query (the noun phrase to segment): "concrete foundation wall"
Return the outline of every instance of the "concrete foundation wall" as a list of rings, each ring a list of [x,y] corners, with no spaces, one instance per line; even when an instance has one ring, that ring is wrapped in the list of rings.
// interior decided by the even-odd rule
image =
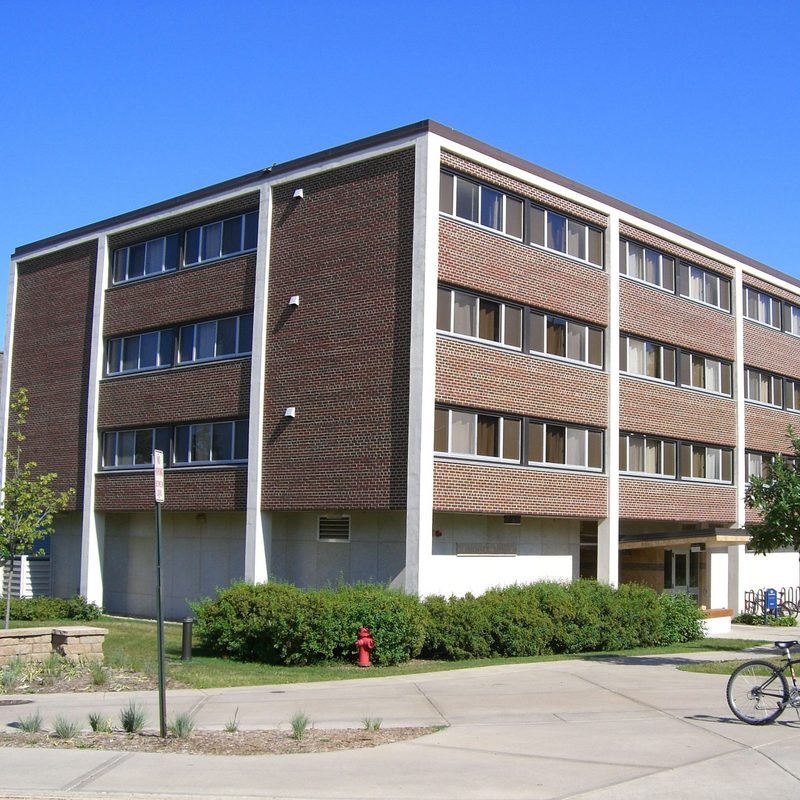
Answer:
[[[56,597],[68,598],[80,593],[81,524],[81,515],[75,511],[58,515],[55,521],[54,533],[50,538],[51,578],[51,594]]]

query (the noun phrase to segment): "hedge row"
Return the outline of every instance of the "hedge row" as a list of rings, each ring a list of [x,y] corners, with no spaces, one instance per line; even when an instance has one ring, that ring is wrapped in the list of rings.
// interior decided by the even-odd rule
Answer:
[[[65,599],[42,596],[26,598],[12,598],[10,605],[10,618],[14,620],[27,621],[39,621],[61,619],[70,619],[82,621],[90,621],[98,619],[102,613],[102,609],[93,603],[89,603],[83,598],[77,595],[69,599]]]
[[[308,591],[281,582],[255,585],[239,583],[219,592],[217,597],[193,605],[199,635],[208,652],[240,660],[289,665],[353,659],[356,634],[361,625],[369,627],[376,644],[373,656],[375,664],[392,664],[418,657],[453,660],[476,657],[521,656],[614,650],[679,643],[702,637],[701,613],[692,599],[684,595],[659,595],[644,586],[625,584],[616,589],[593,581],[582,580],[571,583],[546,582],[491,590],[480,596],[418,598],[375,585],[343,586],[337,589]]]

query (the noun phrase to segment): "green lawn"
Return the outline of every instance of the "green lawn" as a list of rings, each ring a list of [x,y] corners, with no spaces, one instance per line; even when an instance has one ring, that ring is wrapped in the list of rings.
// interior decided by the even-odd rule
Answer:
[[[473,659],[455,662],[417,661],[399,665],[362,669],[352,664],[334,664],[304,667],[277,667],[254,663],[243,663],[226,659],[201,655],[195,644],[192,662],[180,661],[182,629],[180,623],[165,623],[165,652],[168,677],[194,688],[205,688],[306,682],[400,675],[514,663],[527,663],[609,655],[644,655],[727,650],[737,652],[752,646],[750,641],[721,639],[703,640],[662,648],[645,648],[601,654],[547,656],[532,658]],[[11,621],[11,627],[52,626],[89,624],[109,629],[104,646],[106,663],[110,666],[127,667],[153,675],[157,673],[156,623],[152,621],[106,616],[93,623],[82,623],[71,620],[51,620],[39,622]]]

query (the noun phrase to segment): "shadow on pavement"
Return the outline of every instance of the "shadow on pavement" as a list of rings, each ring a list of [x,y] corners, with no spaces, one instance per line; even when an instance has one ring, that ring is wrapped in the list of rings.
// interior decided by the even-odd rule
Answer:
[[[685,716],[682,718],[689,721],[708,722],[726,724],[732,724],[747,727],[763,727],[776,726],[794,729],[800,729],[800,720],[784,719],[780,719],[774,722],[764,726],[750,726],[735,717],[722,717],[713,715],[697,714],[695,715]]]
[[[711,662],[719,659],[706,659],[699,655],[695,657],[688,657],[684,655],[623,656],[619,655],[598,655],[596,656],[585,656],[582,660],[612,664],[625,665],[653,666],[668,665],[676,666]]]

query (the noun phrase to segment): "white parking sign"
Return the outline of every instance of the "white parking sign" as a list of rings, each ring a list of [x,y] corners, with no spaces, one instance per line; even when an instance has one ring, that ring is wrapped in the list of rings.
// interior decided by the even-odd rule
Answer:
[[[163,503],[165,498],[164,483],[164,456],[163,451],[157,450],[153,451],[155,486],[155,501],[158,503]]]

